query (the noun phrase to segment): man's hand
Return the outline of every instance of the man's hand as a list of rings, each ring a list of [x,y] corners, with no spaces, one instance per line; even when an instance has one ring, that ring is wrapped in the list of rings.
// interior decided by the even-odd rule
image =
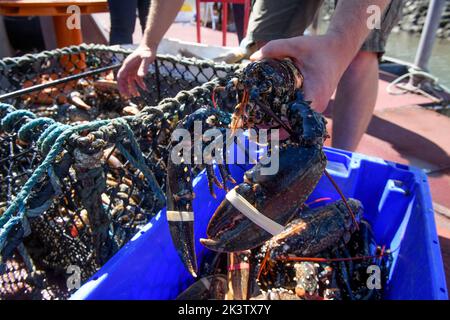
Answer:
[[[147,89],[143,79],[148,70],[149,65],[154,62],[158,45],[166,32],[174,20],[178,12],[182,6],[185,0],[152,0],[147,21],[147,25],[140,45],[135,51],[126,58],[117,76],[118,84],[121,94],[127,97],[139,95],[136,85],[138,85],[145,90]]]
[[[136,85],[139,85],[142,89],[147,90],[143,79],[147,72],[149,65],[156,59],[156,48],[152,48],[144,45],[141,45],[124,60],[123,64],[118,73],[117,76],[118,85],[120,93],[126,97],[135,96],[139,95]]]
[[[322,112],[326,109],[327,105],[337,86],[342,75],[347,67],[347,62],[340,59],[341,55],[340,46],[332,36],[326,35],[322,36],[303,36],[286,39],[274,40],[269,42],[258,51],[251,56],[251,60],[259,60],[265,58],[283,58],[290,57],[300,70],[304,78],[304,88],[305,99],[312,102],[312,106],[317,112]]]
[[[370,17],[369,6],[376,5],[383,12],[391,0],[347,0],[338,2],[337,6],[326,35],[320,36],[304,36],[271,41],[250,57],[255,60],[266,58],[282,58],[289,57],[293,59],[301,71],[305,79],[304,88],[305,98],[311,101],[313,106],[317,111],[322,112],[326,109],[328,102],[336,88],[340,79],[360,49],[370,30],[367,22]]]

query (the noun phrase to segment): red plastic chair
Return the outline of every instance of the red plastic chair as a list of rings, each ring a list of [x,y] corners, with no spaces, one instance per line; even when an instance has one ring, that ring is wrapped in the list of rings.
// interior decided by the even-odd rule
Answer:
[[[246,35],[248,24],[251,4],[251,0],[196,0],[196,18],[197,38],[197,42],[201,44],[201,31],[200,33],[201,28],[200,7],[200,3],[215,2],[222,3],[222,45],[226,47],[226,40],[228,20],[228,4],[244,4],[244,36]]]

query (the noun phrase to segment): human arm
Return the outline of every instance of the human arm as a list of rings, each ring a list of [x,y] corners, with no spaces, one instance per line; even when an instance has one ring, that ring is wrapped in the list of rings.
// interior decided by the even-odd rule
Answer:
[[[317,111],[322,112],[326,109],[328,102],[336,88],[341,77],[361,47],[371,30],[368,26],[368,20],[373,13],[368,11],[369,6],[377,5],[382,13],[391,1],[388,0],[343,0],[339,1],[327,32],[323,35],[317,36],[304,36],[270,41],[258,51],[253,54],[251,58],[257,60],[264,58],[280,58],[291,57],[300,69],[305,79],[304,86],[305,99],[312,101],[312,105]]]
[[[138,95],[136,84],[146,90],[145,84],[143,80],[149,66],[155,60],[157,48],[162,38],[173,22],[184,1],[182,0],[152,0],[145,30],[141,41],[137,48],[124,60],[123,64],[118,73],[117,78],[119,89],[122,95],[127,96],[134,96]]]

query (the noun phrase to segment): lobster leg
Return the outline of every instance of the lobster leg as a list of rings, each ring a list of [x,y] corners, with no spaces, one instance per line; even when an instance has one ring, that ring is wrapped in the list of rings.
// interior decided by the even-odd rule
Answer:
[[[227,182],[231,182],[232,184],[236,184],[236,182],[231,175],[229,170],[228,165],[224,164],[226,165],[219,164],[221,165],[218,165],[221,177],[223,182],[223,186],[226,191],[228,191],[227,185],[226,184]]]
[[[351,277],[354,273],[354,265],[352,259],[351,261],[351,256],[347,248],[343,247],[342,251],[343,253],[345,258],[349,258],[348,262],[347,260],[348,273]]]
[[[351,283],[350,277],[348,273],[347,268],[345,262],[341,261],[339,264],[340,277],[343,283],[344,287],[347,292],[348,296],[350,300],[355,300],[351,286],[350,281]],[[337,256],[337,258],[342,258],[339,256]]]
[[[331,276],[330,287],[326,289],[325,294],[325,298],[328,299],[337,300],[341,300],[342,298],[342,294],[337,282],[337,268],[332,268],[332,272]]]
[[[205,167],[207,168],[206,169],[207,177],[209,190],[211,195],[215,198],[217,197],[214,190],[214,185],[215,185],[221,189],[225,188],[224,187],[224,185],[219,181],[214,173],[212,164]]]

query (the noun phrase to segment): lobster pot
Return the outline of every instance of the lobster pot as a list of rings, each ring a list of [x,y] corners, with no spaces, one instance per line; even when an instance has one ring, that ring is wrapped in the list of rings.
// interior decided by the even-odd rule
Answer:
[[[119,48],[96,45],[83,45],[0,60],[0,278],[0,299],[65,299],[89,278],[163,207],[167,153],[171,131],[178,120],[199,107],[210,104],[214,88],[234,71],[236,67],[168,56],[158,56],[144,80],[148,90],[140,90],[140,96],[127,100],[120,97],[114,79],[120,63],[131,51]],[[37,85],[37,90],[23,90]]]

